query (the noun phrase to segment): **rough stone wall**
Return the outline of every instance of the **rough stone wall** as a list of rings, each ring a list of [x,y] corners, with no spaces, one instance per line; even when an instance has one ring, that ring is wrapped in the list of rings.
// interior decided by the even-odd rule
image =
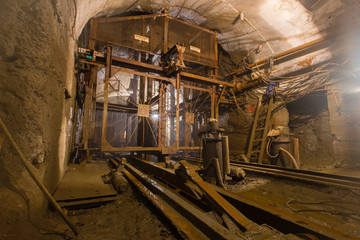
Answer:
[[[324,170],[336,167],[336,159],[334,156],[332,136],[330,126],[330,120],[329,111],[324,111],[309,119],[307,119],[305,124],[300,125],[296,126],[291,129],[294,135],[294,137],[299,138],[300,162],[300,166],[302,169],[315,170]]]
[[[329,89],[330,94],[328,96],[331,132],[333,136],[333,143],[335,156],[339,160],[341,167],[354,170],[356,169],[360,169],[360,163],[359,159],[360,149],[359,147],[360,143],[360,109],[359,105],[360,99],[360,85],[358,80],[356,79],[349,80],[349,79],[340,78],[340,82]]]
[[[235,109],[228,114],[227,123],[222,125],[225,130],[225,134],[229,136],[229,148],[232,153],[237,154],[246,154],[248,142],[250,137],[250,133],[253,121],[254,110],[249,111],[248,108],[255,106],[255,102],[249,102],[244,109],[240,110]]]
[[[313,92],[287,104],[290,116],[289,127],[295,138],[299,138],[300,162],[300,166],[302,169],[315,170],[325,170],[333,168],[336,166],[336,158],[334,157],[333,146],[333,140],[330,125],[330,117],[328,109],[328,104],[326,91],[321,91],[319,92]]]
[[[59,3],[55,1],[40,0],[36,1],[10,0],[2,0],[0,10],[0,108],[0,115],[12,134],[26,158],[31,163],[37,174],[52,193],[61,179],[68,154],[68,138],[71,131],[73,106],[74,102],[73,67],[73,56],[69,54],[73,51],[73,42],[70,35],[74,12],[74,8],[71,2]],[[27,229],[23,229],[24,224],[30,227],[39,220],[44,212],[46,202],[42,194],[23,167],[7,139],[2,146],[0,154],[0,202],[1,206],[0,215],[0,239],[32,239]],[[65,99],[65,89],[70,93],[71,98]]]

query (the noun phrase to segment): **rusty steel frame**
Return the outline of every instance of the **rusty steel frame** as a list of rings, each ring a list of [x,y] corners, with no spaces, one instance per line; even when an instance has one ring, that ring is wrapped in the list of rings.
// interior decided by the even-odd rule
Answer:
[[[130,69],[115,66],[107,67],[106,68],[104,91],[103,119],[101,143],[101,149],[102,151],[145,152],[161,152],[165,154],[174,153],[180,150],[184,150],[188,151],[199,150],[200,147],[185,146],[183,147],[179,146],[179,140],[180,136],[179,131],[179,124],[177,125],[176,130],[176,145],[167,147],[164,144],[164,139],[163,134],[158,134],[157,145],[156,147],[139,147],[135,146],[131,147],[113,147],[106,139],[107,115],[107,110],[109,105],[108,100],[108,95],[109,79],[117,73],[120,72],[125,72],[137,75],[149,77],[159,82],[164,85],[163,87],[160,87],[159,102],[159,113],[164,114],[164,108],[163,104],[164,96],[164,90],[165,83],[174,85],[176,88],[177,96],[181,96],[180,95],[180,87],[202,91],[209,93],[211,97],[211,101],[215,101],[214,87],[211,89],[202,88],[190,85],[182,84],[180,74],[177,74],[176,79],[165,77],[159,76],[154,74],[141,72]],[[179,122],[180,103],[179,102],[180,98],[178,97],[176,99],[176,121]],[[108,65],[104,65],[109,66],[112,58],[110,52],[108,52],[109,56],[107,60]],[[159,121],[158,129],[166,129],[162,126],[165,122]],[[215,111],[212,107],[211,112],[212,117]],[[215,103],[211,105],[215,107]],[[111,46],[106,49],[111,49]]]
[[[234,85],[228,82],[218,80],[217,39],[217,33],[199,26],[182,21],[171,17],[167,14],[153,14],[151,15],[125,17],[92,19],[90,22],[90,33],[89,48],[95,51],[96,42],[104,42],[103,40],[96,37],[95,30],[97,22],[110,22],[127,20],[132,19],[141,19],[155,17],[164,17],[164,35],[163,54],[168,50],[168,23],[170,19],[178,21],[214,35],[215,41],[214,47],[215,51],[215,55],[214,67],[210,67],[211,74],[207,77],[187,72],[178,72],[175,77],[168,77],[164,68],[155,65],[138,61],[112,56],[112,45],[120,45],[117,43],[113,43],[106,41],[106,54],[94,51],[94,57],[93,61],[82,59],[81,62],[91,65],[105,67],[104,101],[103,108],[102,137],[101,135],[101,151],[152,152],[160,152],[163,154],[168,154],[175,153],[180,150],[190,151],[202,149],[199,147],[189,146],[189,140],[187,140],[184,147],[179,145],[180,139],[180,104],[179,100],[180,92],[180,88],[201,91],[208,93],[210,97],[207,101],[210,101],[210,114],[211,118],[218,118],[217,91],[216,93],[217,86],[221,85],[231,87]],[[109,79],[119,72],[123,72],[149,78],[160,83],[158,99],[158,113],[160,117],[157,126],[159,131],[153,147],[132,146],[120,147],[114,147],[107,141],[106,136],[107,122],[109,102],[108,96],[109,92]],[[176,114],[174,120],[176,121],[175,138],[175,143],[171,146],[165,146],[165,142],[164,135],[167,121],[165,115],[166,113],[163,94],[167,92],[166,87],[169,83],[174,86],[177,97],[173,101]],[[132,48],[128,46],[124,47],[141,52],[150,52],[140,49]],[[146,117],[142,124],[148,123],[151,128],[149,121]],[[157,56],[158,53],[151,53]]]

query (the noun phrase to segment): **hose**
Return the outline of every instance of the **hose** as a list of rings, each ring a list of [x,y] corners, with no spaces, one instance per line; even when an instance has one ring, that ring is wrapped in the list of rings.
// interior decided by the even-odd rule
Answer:
[[[269,157],[270,156],[272,158],[276,158],[280,155],[279,154],[278,152],[275,156],[272,156],[269,152],[269,148],[273,140],[271,139],[273,138],[270,138],[267,144],[266,150]]]
[[[296,169],[299,169],[299,167],[295,159],[292,155],[291,153],[284,149],[284,148],[281,147],[278,149],[288,155],[291,159]]]

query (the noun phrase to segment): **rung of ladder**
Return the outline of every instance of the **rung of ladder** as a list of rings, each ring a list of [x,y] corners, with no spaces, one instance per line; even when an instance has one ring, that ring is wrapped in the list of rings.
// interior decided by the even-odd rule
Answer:
[[[262,141],[262,137],[261,139],[254,139],[253,142],[257,142]]]
[[[266,128],[258,128],[254,131],[261,131],[265,129]]]

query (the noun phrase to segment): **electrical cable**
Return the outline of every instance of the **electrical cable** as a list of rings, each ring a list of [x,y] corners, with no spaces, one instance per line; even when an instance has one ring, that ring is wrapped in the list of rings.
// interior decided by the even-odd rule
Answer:
[[[312,71],[294,76],[284,77],[279,77],[268,75],[263,74],[260,70],[256,64],[252,71],[256,73],[260,79],[262,81],[266,84],[272,82],[276,82],[281,83],[277,91],[277,98],[284,103],[296,99],[305,95],[312,91],[329,85],[335,83],[335,81],[329,83],[329,79],[332,73],[336,70],[338,71],[338,67],[344,64],[330,63],[325,63],[320,66]],[[264,95],[267,87],[259,87],[248,90],[247,93],[250,97]]]
[[[266,150],[269,157],[270,156],[272,158],[277,158],[279,156],[279,152],[274,156],[272,156],[269,152],[269,147],[271,144],[273,140],[274,139],[270,138],[267,144]]]
[[[298,165],[296,160],[291,153],[284,149],[284,148],[281,147],[278,149],[284,153],[289,156],[292,161],[294,166],[296,169],[300,169]]]
[[[343,204],[349,204],[358,205],[358,203],[352,202],[335,202],[337,201],[330,202],[332,201],[326,202],[302,202],[298,200],[292,199],[288,201],[287,201],[285,205],[294,212],[323,212],[328,213],[333,215],[337,215],[347,217],[357,221],[360,220],[360,218],[354,216],[358,216],[360,217],[360,213],[348,212],[344,212],[336,210],[322,209],[299,209],[301,210],[296,209],[289,205],[292,203],[297,203],[305,205],[327,205],[336,203]]]
[[[245,16],[244,19],[258,34],[263,38],[263,39],[267,45],[273,56],[275,55],[275,53],[271,46],[270,45],[268,41],[258,30]]]

